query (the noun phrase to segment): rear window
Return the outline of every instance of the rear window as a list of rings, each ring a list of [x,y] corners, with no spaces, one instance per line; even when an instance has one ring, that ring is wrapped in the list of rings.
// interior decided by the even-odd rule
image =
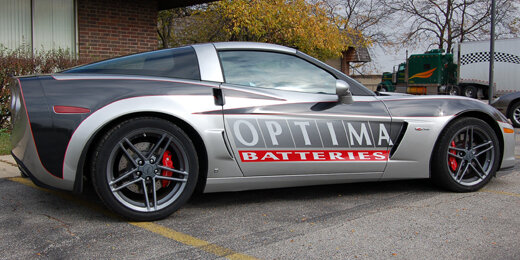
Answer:
[[[82,66],[63,71],[63,73],[84,73],[107,74],[141,75],[167,77],[187,79],[200,80],[200,73],[196,54],[192,47],[180,47],[182,48],[169,49],[137,54],[111,59]]]

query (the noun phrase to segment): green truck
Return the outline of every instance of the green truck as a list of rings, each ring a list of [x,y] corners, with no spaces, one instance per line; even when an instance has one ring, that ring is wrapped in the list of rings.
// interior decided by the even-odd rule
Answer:
[[[457,66],[453,61],[453,54],[447,53],[442,49],[434,49],[421,54],[412,54],[405,63],[402,63],[397,66],[397,71],[394,66],[394,72],[384,72],[382,76],[382,81],[378,84],[377,91],[399,92],[413,94],[437,94],[441,93],[454,94],[460,94],[460,89],[457,85]]]

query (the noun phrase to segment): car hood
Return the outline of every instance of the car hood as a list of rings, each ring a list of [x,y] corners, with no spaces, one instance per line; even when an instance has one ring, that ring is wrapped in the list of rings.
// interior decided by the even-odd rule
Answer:
[[[387,107],[390,113],[394,117],[428,117],[455,116],[467,112],[483,112],[494,118],[496,121],[507,122],[507,119],[496,109],[484,102],[479,100],[465,97],[456,96],[434,95],[421,96],[409,95],[397,95],[395,96],[378,96],[377,98],[383,102]]]

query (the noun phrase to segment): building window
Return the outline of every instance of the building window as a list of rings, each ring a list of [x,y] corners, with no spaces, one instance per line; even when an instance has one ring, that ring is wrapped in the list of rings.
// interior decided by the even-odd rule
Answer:
[[[76,52],[75,0],[0,0],[0,40],[0,44],[9,49],[15,49],[24,46],[31,49],[35,52],[54,50],[60,49],[68,51],[74,56]]]

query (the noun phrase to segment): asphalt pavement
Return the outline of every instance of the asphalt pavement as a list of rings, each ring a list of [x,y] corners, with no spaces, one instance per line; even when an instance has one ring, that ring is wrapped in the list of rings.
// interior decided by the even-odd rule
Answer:
[[[139,259],[332,259],[520,259],[520,164],[515,165],[514,170],[494,178],[482,191],[470,193],[453,193],[438,189],[427,180],[401,181],[332,185],[255,191],[206,194],[198,196],[167,219],[154,222],[129,222],[110,213],[89,189],[82,195],[37,188],[27,179],[21,177],[12,158],[0,155],[0,259],[31,259],[35,258],[66,259],[122,258]],[[517,132],[517,155],[520,155],[520,136]]]

